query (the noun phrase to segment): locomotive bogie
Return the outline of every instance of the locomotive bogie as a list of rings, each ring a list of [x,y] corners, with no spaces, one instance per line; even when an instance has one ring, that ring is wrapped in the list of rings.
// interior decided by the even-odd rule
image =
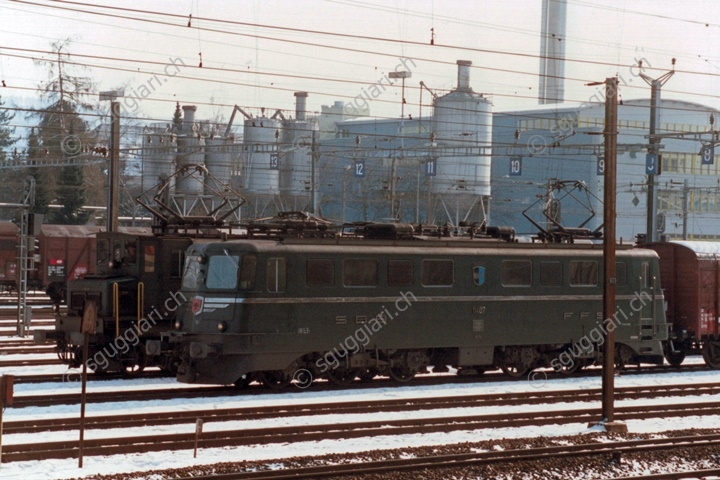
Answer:
[[[338,240],[309,242],[247,241],[194,245],[188,250],[182,293],[188,298],[178,316],[182,329],[164,334],[164,345],[182,351],[178,379],[185,382],[231,383],[248,376],[268,379],[267,371],[278,386],[302,370],[340,384],[375,373],[406,381],[431,366],[437,371],[449,367],[468,372],[498,367],[514,375],[523,375],[537,367],[552,367],[566,372],[599,360],[607,328],[614,330],[618,344],[630,352],[622,361],[662,363],[663,343],[667,337],[662,294],[657,281],[657,257],[653,252],[621,248],[618,252],[617,312],[605,322],[602,317],[602,249],[591,245],[565,246],[509,244],[455,244],[451,242],[342,242]]]

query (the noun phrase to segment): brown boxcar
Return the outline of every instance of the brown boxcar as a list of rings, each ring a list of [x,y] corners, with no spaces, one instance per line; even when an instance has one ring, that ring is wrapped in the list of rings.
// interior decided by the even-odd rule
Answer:
[[[687,353],[702,352],[707,364],[715,368],[720,368],[720,242],[688,241],[672,241],[666,242],[651,243],[644,246],[656,251],[660,257],[660,267],[661,283],[667,304],[667,320],[671,327],[671,336],[666,357],[671,364],[680,364]]]
[[[12,290],[16,285],[17,261],[17,240],[19,233],[19,228],[12,222],[4,221],[0,223],[0,289],[7,290]]]
[[[38,250],[35,254],[35,269],[31,274],[28,282],[31,288],[44,289],[55,303],[59,303],[65,296],[65,285],[67,281],[80,278],[89,273],[94,273],[96,261],[96,233],[102,229],[96,226],[64,225],[56,225],[44,224],[36,237],[38,241]]]

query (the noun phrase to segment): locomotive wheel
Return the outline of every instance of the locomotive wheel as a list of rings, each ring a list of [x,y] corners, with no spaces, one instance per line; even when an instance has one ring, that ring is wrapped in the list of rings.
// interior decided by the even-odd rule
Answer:
[[[626,345],[620,344],[616,345],[615,364],[618,369],[622,369],[635,362],[634,361],[635,355],[632,349]]]
[[[504,353],[503,358],[503,362],[500,366],[501,370],[506,374],[512,377],[518,378],[526,375],[534,368],[536,360],[536,350],[532,347],[508,347]]]
[[[395,381],[403,383],[408,382],[414,378],[415,372],[404,366],[398,366],[394,367],[389,367],[389,376]]]
[[[673,367],[680,367],[686,357],[686,352],[681,350],[675,351],[671,351],[671,347],[669,343],[665,347],[664,352],[664,356],[668,363]]]
[[[326,374],[329,381],[336,385],[347,385],[352,383],[355,379],[357,375],[357,371],[354,369],[350,369],[342,367],[339,367],[331,370],[328,370]]]
[[[365,369],[359,369],[357,375],[361,383],[367,383],[372,381],[378,373],[376,369],[372,368]]]
[[[523,366],[515,365],[504,365],[500,368],[505,374],[512,377],[517,378],[523,377],[530,372],[531,369]]]
[[[562,365],[559,369],[555,369],[555,371],[564,375],[571,375],[579,371],[586,366],[586,359],[574,358],[572,363],[568,366]]]
[[[703,357],[707,365],[715,369],[720,369],[720,341],[706,341],[703,350]]]
[[[239,389],[244,389],[248,388],[248,387],[252,381],[252,378],[250,374],[246,374],[237,379],[234,383],[234,386]]]
[[[280,370],[275,370],[273,371],[264,371],[260,373],[259,378],[263,385],[269,388],[274,390],[286,388],[288,386],[292,383],[292,376],[284,371]]]
[[[147,365],[148,360],[145,354],[141,350],[137,350],[137,358],[123,361],[123,367],[125,375],[135,375],[141,373]]]

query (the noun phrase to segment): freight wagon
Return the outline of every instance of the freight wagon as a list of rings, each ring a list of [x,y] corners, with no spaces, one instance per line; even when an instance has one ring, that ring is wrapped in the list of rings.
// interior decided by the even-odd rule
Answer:
[[[672,241],[666,242],[649,243],[644,246],[657,252],[660,257],[660,271],[661,281],[667,306],[667,319],[671,327],[671,335],[665,356],[672,365],[680,365],[688,353],[702,353],[706,363],[714,368],[720,368],[720,243],[696,241]]]

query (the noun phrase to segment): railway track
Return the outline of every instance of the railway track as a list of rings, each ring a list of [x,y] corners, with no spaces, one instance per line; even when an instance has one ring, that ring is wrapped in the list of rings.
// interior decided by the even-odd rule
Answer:
[[[192,477],[172,477],[178,479],[191,478],[195,480],[285,480],[301,478],[337,478],[394,472],[408,472],[430,470],[452,470],[496,464],[537,461],[549,458],[564,459],[600,456],[620,456],[626,454],[641,454],[668,450],[716,447],[720,445],[720,435],[713,436],[688,436],[658,439],[587,443],[578,445],[515,449],[497,451],[434,455],[406,458],[336,464],[329,464],[294,468],[290,467],[279,470],[243,471],[229,473],[206,475],[192,475]],[[714,475],[720,475],[720,468],[704,470],[659,474],[648,474],[641,477],[615,477],[614,480],[633,480],[637,479],[664,480],[700,478],[707,478]]]
[[[73,369],[69,370],[62,374],[30,374],[16,375],[14,378],[14,384],[28,384],[64,382],[74,382],[79,381],[81,372]],[[88,373],[88,382],[101,382],[105,381],[132,378],[132,379],[155,378],[165,378],[170,377],[170,374],[159,370],[151,368],[147,369],[142,372],[135,372],[131,374],[116,372],[99,375]]]
[[[204,386],[181,388],[130,390],[123,390],[122,395],[123,401],[140,401],[169,399],[247,395],[272,393],[273,392],[257,384],[255,388],[240,390],[232,386]],[[476,401],[496,401],[495,406],[522,399],[528,403],[546,403],[548,397],[553,396],[560,401],[575,401],[579,399],[590,401],[598,401],[601,397],[601,389],[570,390],[565,396],[561,392],[543,391],[508,394],[486,394],[469,397]],[[682,396],[720,393],[720,383],[710,383],[699,385],[680,385],[637,387],[616,387],[616,399],[648,398],[649,395],[660,396]],[[32,395],[15,395],[13,408],[33,407],[40,407],[79,403],[80,395],[76,393],[54,394],[52,398]],[[116,402],[120,394],[116,391],[110,392],[88,392],[86,403]],[[46,381],[51,380],[77,382],[80,378],[80,370],[70,370],[63,375],[41,376],[34,380]],[[399,385],[388,379],[376,379],[371,383],[362,387],[372,389]],[[427,385],[442,383],[437,381],[447,381],[447,377],[431,378]],[[17,383],[28,383],[25,376],[17,376]],[[148,372],[152,377],[167,376],[162,373]],[[327,391],[337,391],[339,387],[327,385]],[[100,378],[124,378],[122,374]],[[287,391],[277,391],[276,393],[290,393]],[[423,386],[416,383],[409,386]],[[28,379],[33,380],[32,376],[27,376]],[[95,378],[90,374],[88,378]]]
[[[599,422],[603,416],[600,408],[582,408],[561,411],[493,414],[431,418],[376,420],[357,422],[242,429],[205,432],[201,433],[198,447],[203,448],[220,448],[230,446],[307,442],[327,440],[347,440],[352,438],[420,434],[445,433],[455,431],[566,424],[583,424]],[[164,434],[118,437],[85,440],[84,453],[89,456],[131,454],[145,452],[170,451],[193,449],[195,442],[195,433]],[[720,414],[720,402],[616,407],[615,418],[622,421],[640,419],[714,415]],[[3,462],[41,460],[73,457],[77,455],[78,441],[74,440],[3,445]],[[720,434],[711,438],[715,445],[720,445]],[[559,447],[559,451],[575,449],[572,447]],[[618,452],[615,444],[609,451]],[[586,444],[576,448],[587,449]],[[704,444],[708,445],[708,439],[703,439]],[[511,456],[502,458],[517,459]],[[661,441],[662,446],[669,444]]]
[[[0,370],[4,368],[13,367],[39,366],[56,365],[61,365],[62,363],[59,358],[55,357],[54,358],[42,359],[35,359],[13,360],[0,360]]]
[[[250,420],[330,414],[370,414],[380,412],[399,412],[422,411],[456,408],[470,408],[515,405],[545,404],[569,402],[601,402],[601,389],[589,390],[552,391],[542,393],[528,392],[501,394],[485,394],[462,396],[344,402],[296,404],[260,407],[216,408],[210,410],[110,415],[86,418],[86,427],[91,428],[114,428],[153,425],[153,426],[192,423],[202,417],[205,421]],[[720,394],[720,383],[700,387],[688,385],[616,388],[615,400],[643,399],[673,396],[691,396]],[[46,431],[59,431],[77,428],[80,422],[75,418],[60,418],[56,419],[13,421],[4,422],[4,433],[34,433]],[[190,398],[222,396],[228,392],[220,386],[207,389],[179,389],[168,391],[168,398]],[[117,401],[117,392],[88,393],[87,403]],[[123,393],[123,400],[134,400],[134,392],[144,397],[148,391],[128,391]],[[18,408],[28,405],[23,402],[30,397],[15,397],[13,407]],[[79,401],[79,395],[72,396]],[[50,402],[52,406],[58,403]]]

